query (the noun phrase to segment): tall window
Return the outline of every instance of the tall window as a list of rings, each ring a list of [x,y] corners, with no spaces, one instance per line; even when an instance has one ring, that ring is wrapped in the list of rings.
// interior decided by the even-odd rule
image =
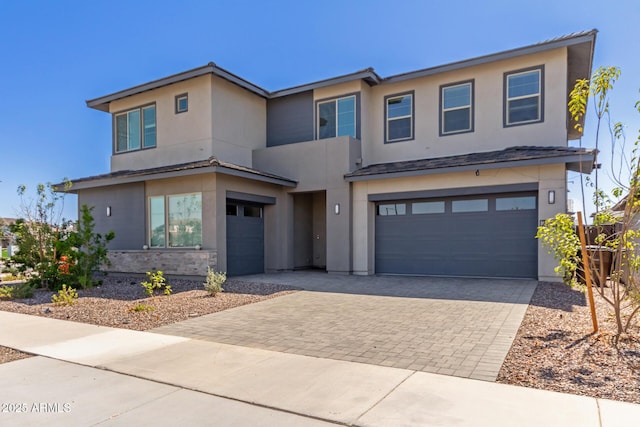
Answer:
[[[354,95],[329,101],[325,101],[317,103],[317,116],[318,120],[317,127],[317,139],[332,138],[338,136],[349,136],[356,137],[356,98]]]
[[[467,82],[463,83],[441,87],[441,116],[440,131],[441,135],[465,132],[469,132],[473,130],[473,82]]]
[[[542,121],[543,101],[542,87],[543,73],[543,68],[505,74],[505,126],[528,123],[538,122]]]
[[[149,199],[150,247],[192,247],[202,244],[202,206],[201,193],[151,197]]]
[[[413,139],[413,111],[414,107],[413,102],[413,93],[406,93],[408,94],[394,95],[385,97],[385,142],[393,142]]]
[[[123,152],[137,150],[156,146],[156,109],[155,105],[151,105],[120,113],[115,115],[115,152]]]

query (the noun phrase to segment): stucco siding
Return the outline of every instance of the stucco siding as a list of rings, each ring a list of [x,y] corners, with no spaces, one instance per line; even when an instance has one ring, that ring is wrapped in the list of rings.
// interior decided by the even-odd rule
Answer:
[[[202,76],[193,79],[177,83],[133,96],[114,101],[110,105],[110,113],[115,113],[154,103],[156,107],[156,147],[135,151],[113,154],[111,158],[111,171],[129,170],[135,170],[176,164],[205,159],[213,154],[211,127],[212,108],[211,103],[211,78],[207,76]],[[175,96],[188,93],[188,111],[180,114],[175,113]],[[110,144],[113,148],[113,139]]]
[[[314,140],[314,110],[313,91],[306,91],[298,94],[267,100],[267,147]]]
[[[115,238],[108,244],[108,249],[112,250],[131,249],[141,249],[145,242],[145,218],[144,183],[135,183],[83,190],[78,192],[78,206],[86,205],[94,208],[92,213],[95,223],[95,232],[103,234],[114,230]],[[111,216],[107,216],[107,207],[110,207]]]
[[[390,84],[371,87],[367,113],[363,118],[363,126],[368,128],[362,133],[369,138],[363,146],[364,165],[396,161],[438,157],[483,151],[497,150],[516,145],[567,146],[566,114],[567,92],[566,81],[567,65],[566,48],[560,48],[549,51],[434,75]],[[544,64],[544,122],[509,127],[503,127],[503,83],[504,73]],[[474,79],[474,132],[440,136],[439,121],[440,114],[439,99],[440,86]],[[385,144],[384,131],[385,112],[384,107],[384,96],[403,93],[414,90],[415,101],[415,136],[413,140]]]
[[[212,114],[211,119],[211,132],[213,139],[213,153],[218,159],[235,164],[251,167],[251,154],[252,150],[266,146],[266,100],[219,77],[212,76],[211,95]]]

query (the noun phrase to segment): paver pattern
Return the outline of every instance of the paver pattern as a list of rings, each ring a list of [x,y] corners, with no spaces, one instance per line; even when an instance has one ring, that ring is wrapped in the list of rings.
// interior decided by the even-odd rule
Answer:
[[[317,357],[359,362],[491,381],[495,380],[520,324],[537,283],[531,280],[511,280],[375,276],[344,276],[313,272],[292,272],[249,276],[245,280],[296,285],[305,291],[157,328],[153,332]]]

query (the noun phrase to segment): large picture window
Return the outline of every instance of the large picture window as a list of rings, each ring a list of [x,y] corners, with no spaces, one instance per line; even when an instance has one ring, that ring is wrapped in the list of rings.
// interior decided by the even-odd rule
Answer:
[[[201,193],[149,197],[150,247],[194,247],[202,244],[202,204]]]
[[[406,93],[408,94],[394,95],[385,97],[385,142],[393,142],[413,139],[413,112],[414,108],[413,97],[413,93]]]
[[[466,82],[447,86],[441,86],[441,114],[440,131],[441,135],[465,132],[469,132],[473,130],[473,82]]]
[[[124,112],[115,114],[115,151],[116,153],[138,150],[144,148],[156,147],[156,109],[155,105],[151,105]]]
[[[505,74],[505,126],[539,122],[543,120],[543,89],[542,85],[543,77],[543,67],[534,69],[510,73]]]
[[[328,101],[318,102],[317,107],[317,139],[333,138],[339,136],[349,136],[356,137],[356,96],[347,96],[349,97],[340,98]]]

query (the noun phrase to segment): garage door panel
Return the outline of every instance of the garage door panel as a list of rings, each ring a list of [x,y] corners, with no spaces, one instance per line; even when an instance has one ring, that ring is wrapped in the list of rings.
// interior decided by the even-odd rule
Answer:
[[[227,274],[231,276],[262,273],[264,272],[264,222],[262,217],[252,217],[242,215],[243,211],[239,206],[237,211],[241,215],[227,215]]]
[[[484,205],[488,211],[472,212],[450,212],[454,197],[447,200],[447,212],[443,214],[412,214],[411,209],[404,215],[376,216],[375,260],[377,273],[504,277],[537,277],[537,242],[534,237],[537,225],[537,209],[495,211],[496,195],[483,197],[489,202]],[[521,196],[534,197],[535,206],[535,193],[528,193]],[[415,201],[404,200],[400,202],[409,205]],[[464,202],[456,206],[465,206]]]

